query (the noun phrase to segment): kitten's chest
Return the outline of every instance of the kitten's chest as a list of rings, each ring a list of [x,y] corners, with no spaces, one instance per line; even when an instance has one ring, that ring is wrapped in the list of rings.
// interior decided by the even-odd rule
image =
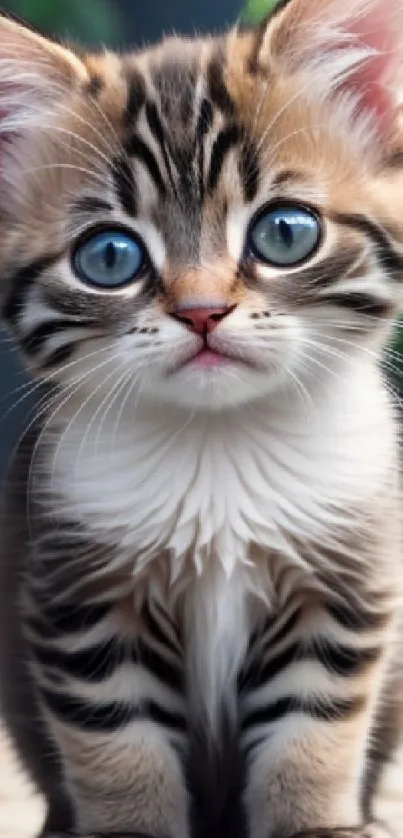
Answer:
[[[338,526],[349,517],[352,506],[362,502],[373,484],[383,474],[385,459],[380,451],[379,434],[373,439],[358,432],[346,433],[346,423],[328,421],[297,423],[291,414],[287,419],[263,416],[253,420],[242,417],[195,417],[183,425],[152,417],[139,418],[134,426],[121,428],[118,436],[111,418],[112,428],[106,421],[96,436],[85,435],[85,429],[74,424],[53,458],[52,481],[53,496],[62,497],[61,510],[107,547],[113,546],[115,568],[131,566],[135,576],[163,555],[174,582],[194,568],[200,576],[212,562],[218,564],[229,577],[236,567],[255,565],[269,553],[279,554],[294,564],[304,565],[304,557],[294,548],[297,542],[325,539],[336,520]]]
[[[66,511],[105,544],[117,545],[116,562],[134,561],[134,572],[139,573],[162,554],[171,563],[172,577],[176,580],[190,565],[200,574],[212,561],[218,562],[229,576],[237,565],[248,564],[259,550],[287,553],[290,532],[301,533],[317,525],[319,531],[324,522],[323,500],[327,476],[326,465],[316,461],[311,452],[293,452],[280,439],[274,440],[258,429],[249,435],[243,427],[227,428],[223,423],[208,429],[195,423],[193,427],[171,434],[137,434],[135,439],[121,439],[112,449],[107,433],[98,437],[96,445],[90,439],[84,447],[77,444],[58,452],[58,467],[54,473],[58,491],[66,500]]]
[[[276,615],[306,584],[307,576],[314,586],[318,563],[324,566],[321,548],[352,526],[351,511],[369,502],[374,486],[379,486],[388,470],[392,449],[389,435],[381,433],[369,410],[365,434],[360,421],[349,428],[335,412],[298,426],[291,414],[288,421],[250,421],[209,417],[208,422],[195,419],[184,425],[149,419],[116,434],[113,419],[92,440],[82,427],[72,427],[53,460],[53,496],[63,498],[58,510],[106,548],[112,570],[125,572],[136,595],[162,596],[165,603],[176,598],[185,632],[184,655],[194,705],[207,707],[213,721],[218,715],[224,694],[230,704],[236,694],[236,679],[247,651],[248,640],[259,616]],[[313,544],[319,549],[308,555],[307,548]],[[331,561],[338,562],[337,551],[333,551]],[[340,568],[332,566],[331,580]],[[301,587],[301,571],[306,579]],[[354,421],[360,415],[351,411]]]

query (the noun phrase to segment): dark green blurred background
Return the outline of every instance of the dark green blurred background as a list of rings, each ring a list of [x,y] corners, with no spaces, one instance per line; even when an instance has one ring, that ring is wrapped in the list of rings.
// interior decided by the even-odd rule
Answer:
[[[10,0],[1,6],[31,22],[44,32],[57,33],[63,37],[73,37],[89,45],[103,42],[112,47],[157,38],[161,33],[174,30],[191,32],[205,30],[216,30],[233,21],[240,14],[251,22],[257,22],[275,4],[276,0],[244,0],[244,6],[242,0],[206,0],[152,0],[146,3],[136,0]]]
[[[165,32],[192,33],[206,31],[217,31],[230,24],[240,15],[249,22],[258,22],[267,11],[275,5],[276,0],[145,0],[58,0],[10,0],[2,5],[3,9],[14,13],[36,26],[44,33],[57,34],[64,38],[76,40],[88,46],[106,45],[121,48],[154,40]],[[33,405],[33,400],[21,398],[23,392],[15,392],[26,380],[8,338],[0,330],[0,478],[11,451],[26,424],[29,411]],[[403,392],[401,377],[398,372],[393,374],[395,385]],[[403,342],[400,348],[403,353]]]

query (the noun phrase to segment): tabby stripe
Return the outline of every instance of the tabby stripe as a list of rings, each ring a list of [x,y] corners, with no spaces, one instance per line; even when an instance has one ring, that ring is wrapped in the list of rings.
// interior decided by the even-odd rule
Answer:
[[[138,660],[139,664],[143,666],[162,682],[173,690],[183,693],[184,685],[183,669],[178,665],[167,660],[144,641],[141,639],[137,642]]]
[[[213,122],[213,118],[214,114],[211,102],[208,99],[204,98],[201,102],[199,114],[196,127],[196,141],[201,144],[202,144],[205,137],[211,129]]]
[[[302,174],[302,173],[292,169],[284,169],[278,173],[274,176],[272,182],[271,187],[274,192],[282,191],[285,186],[294,186],[298,183],[300,185],[306,183],[306,180]]]
[[[335,289],[334,293],[327,294],[320,297],[317,303],[325,303],[329,305],[333,305],[368,315],[368,316],[380,318],[390,315],[393,309],[391,301],[383,299],[369,293],[348,291],[339,292]]]
[[[40,622],[44,627],[45,634],[51,630],[54,636],[85,631],[93,628],[110,613],[112,605],[108,604],[104,604],[82,605],[73,603],[68,605],[60,604],[56,606],[48,608],[42,612]]]
[[[344,277],[354,264],[361,252],[361,247],[349,247],[338,253],[333,253],[316,264],[298,272],[298,282],[299,286],[303,287],[304,292],[308,293],[317,289],[325,288]],[[316,292],[313,297],[309,296],[309,303],[315,302],[319,305],[323,299],[327,299],[322,296],[317,298]],[[305,300],[301,295],[301,303]]]
[[[283,651],[264,663],[259,659],[255,660],[241,676],[239,682],[240,691],[257,688],[267,683],[293,663],[304,661],[315,661],[321,664],[330,673],[343,677],[348,677],[358,674],[369,665],[375,663],[380,657],[382,650],[378,647],[362,649],[339,644],[323,636],[317,637],[305,646],[297,643],[293,643]]]
[[[126,144],[126,150],[129,156],[135,158],[146,168],[158,191],[164,196],[166,195],[167,189],[163,179],[156,159],[153,153],[143,140],[136,135],[132,135]]]
[[[71,320],[67,319],[50,320],[36,327],[29,333],[19,340],[23,349],[28,353],[35,354],[39,352],[50,338],[72,328],[84,328],[93,326],[92,320]]]
[[[207,188],[209,192],[213,192],[217,187],[220,175],[226,158],[229,152],[240,140],[240,130],[234,123],[219,133],[213,145],[211,154],[210,167],[207,180]]]
[[[348,677],[358,674],[369,665],[373,664],[378,660],[382,653],[381,647],[363,648],[356,648],[335,643],[325,637],[317,637],[313,643],[311,648],[307,650],[307,656],[317,659],[328,671],[342,677]]]
[[[208,92],[212,102],[222,113],[229,117],[233,117],[235,113],[235,105],[224,82],[223,56],[219,55],[215,55],[210,61],[207,70],[207,78]]]
[[[174,620],[171,616],[161,605],[158,601],[154,600],[152,602],[152,606],[158,613],[161,619],[166,622],[169,628],[172,632],[179,645],[180,642],[180,638],[178,626]]]
[[[247,657],[248,662],[240,674],[238,682],[238,687],[243,690],[254,678],[256,673],[256,664],[254,656],[254,647],[258,645],[258,653],[260,658],[262,654],[262,647],[261,642],[264,643],[264,649],[273,648],[290,634],[296,626],[300,618],[301,613],[299,608],[294,611],[278,629],[270,637],[270,631],[273,627],[273,620],[268,620],[262,632],[254,632],[251,637],[248,648]],[[266,641],[265,634],[269,635]]]
[[[59,693],[52,690],[41,688],[40,693],[47,706],[55,716],[64,722],[86,730],[106,733],[113,732],[126,726],[133,721],[143,721],[149,719],[157,723],[176,730],[184,730],[186,726],[186,717],[182,714],[168,711],[151,701],[144,701],[138,706],[121,701],[94,704],[64,693]]]
[[[61,258],[61,253],[49,255],[36,260],[25,266],[18,271],[10,278],[11,290],[2,312],[4,319],[14,325],[18,320],[21,313],[24,307],[25,299],[31,287],[42,273]]]
[[[204,98],[201,103],[196,129],[196,143],[198,146],[198,157],[199,187],[200,197],[202,201],[204,197],[204,180],[205,152],[204,139],[211,129],[213,122],[213,108],[210,101]]]
[[[96,74],[92,74],[88,82],[86,82],[84,87],[87,94],[91,97],[96,99],[105,87],[105,82],[104,78],[100,75]]]
[[[45,370],[62,365],[69,361],[76,348],[77,344],[76,342],[71,342],[59,347],[48,355],[45,359],[41,361],[41,368]]]
[[[327,300],[324,295],[318,296],[317,290],[325,289],[346,276],[360,254],[360,247],[346,249],[340,253],[333,253],[319,262],[307,268],[299,270],[295,277],[298,277],[298,286],[300,290],[298,301],[298,305],[319,305]],[[262,280],[258,273],[256,260],[247,255],[241,259],[240,270],[243,279],[248,286],[254,289],[258,287],[263,294],[267,294],[267,283]],[[290,281],[292,281],[292,296],[295,297],[295,283],[294,275],[290,273]]]
[[[260,177],[258,158],[258,153],[257,148],[251,140],[245,140],[242,145],[239,166],[239,173],[243,188],[245,202],[250,202],[254,200],[257,194],[259,186],[259,175]]]
[[[275,656],[264,665],[261,668],[259,678],[260,683],[265,683],[273,678],[291,664],[297,660],[298,660],[301,654],[301,649],[297,643],[294,643],[280,653]]]
[[[127,649],[116,638],[112,638],[106,642],[75,652],[67,652],[48,647],[42,647],[35,644],[31,644],[32,651],[36,659],[41,665],[61,671],[71,677],[95,683],[100,683],[111,676],[116,668],[127,660]]]
[[[74,201],[72,205],[73,211],[90,213],[105,212],[113,212],[113,206],[107,201],[94,196],[82,196]]]
[[[255,688],[267,682],[273,678],[298,658],[299,648],[298,644],[294,643],[282,652],[275,656],[264,665],[261,660],[256,660],[250,664],[248,668],[242,673],[239,682],[239,690],[243,691],[247,689]]]
[[[120,202],[127,214],[135,216],[137,212],[137,192],[132,167],[129,161],[121,157],[117,157],[112,161],[111,170],[115,189]]]
[[[160,643],[161,645],[166,647],[177,656],[179,652],[178,646],[163,630],[151,612],[149,607],[143,611],[143,618],[144,624],[152,639]]]
[[[169,727],[175,730],[185,730],[187,726],[186,715],[172,711],[169,711],[152,701],[145,701],[145,718],[149,718],[153,721],[166,727]]]
[[[355,603],[344,603],[335,601],[326,603],[326,610],[337,623],[344,628],[356,632],[366,632],[370,630],[377,630],[385,627],[390,617],[389,613],[376,611],[372,611],[364,608],[361,604]]]
[[[269,642],[271,646],[273,646],[278,643],[286,637],[296,626],[301,616],[301,611],[298,607],[287,619],[285,623],[269,638]]]
[[[124,115],[124,122],[127,128],[132,127],[141,109],[145,103],[146,97],[146,90],[144,78],[138,70],[132,69],[127,79],[128,90],[127,99]]]
[[[173,175],[171,163],[167,148],[167,137],[162,124],[155,104],[151,102],[146,102],[145,112],[149,128],[154,138],[158,143],[160,148],[166,169],[168,175],[174,192],[176,193],[176,185]]]
[[[96,704],[83,701],[70,695],[41,688],[40,693],[45,703],[55,716],[65,722],[86,730],[101,732],[112,732],[124,727],[135,719],[139,718],[139,710],[131,704],[124,702],[113,702]]]
[[[274,626],[274,620],[270,619],[266,621],[261,631],[254,631],[249,642],[248,655],[253,649],[256,643],[260,640],[265,642],[265,649],[269,645],[272,647],[285,638],[295,627],[301,615],[300,609],[298,608],[290,614],[288,618],[279,627],[271,636],[270,633]]]
[[[323,699],[315,701],[304,700],[296,696],[286,696],[270,704],[247,713],[242,720],[241,727],[243,731],[250,727],[262,724],[269,724],[277,721],[291,714],[300,713],[321,721],[334,722],[346,717],[350,717],[362,710],[365,700],[361,697],[356,697],[349,699]]]
[[[403,272],[403,256],[397,252],[390,241],[385,229],[368,218],[364,215],[360,214],[334,213],[333,216],[338,223],[358,230],[370,238],[375,245],[380,263],[386,272],[394,278],[400,279]]]

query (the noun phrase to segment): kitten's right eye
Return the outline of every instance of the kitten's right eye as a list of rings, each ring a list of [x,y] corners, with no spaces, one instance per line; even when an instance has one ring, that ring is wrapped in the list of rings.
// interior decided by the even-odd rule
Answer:
[[[140,274],[147,258],[145,248],[134,236],[121,230],[105,230],[85,239],[86,240],[76,248],[72,260],[73,269],[79,278],[92,285],[107,289],[116,289],[133,282]]]
[[[280,203],[266,206],[252,222],[248,235],[250,252],[257,258],[264,263],[282,268],[292,267],[302,263],[314,254],[320,243],[322,235],[322,230],[319,218],[316,213],[302,205]]]

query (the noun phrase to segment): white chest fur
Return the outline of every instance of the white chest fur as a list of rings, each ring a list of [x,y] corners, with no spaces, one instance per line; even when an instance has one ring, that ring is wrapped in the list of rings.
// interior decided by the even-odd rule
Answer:
[[[199,573],[212,554],[229,576],[236,565],[244,563],[250,543],[274,549],[285,549],[284,534],[323,537],[329,525],[329,506],[349,508],[371,496],[387,472],[395,448],[392,420],[387,398],[379,384],[376,371],[362,366],[355,376],[345,377],[323,403],[308,405],[295,400],[286,404],[261,403],[221,414],[188,415],[152,405],[125,412],[118,425],[112,411],[92,422],[92,404],[72,422],[52,458],[52,491],[65,500],[73,520],[82,521],[102,540],[119,539],[123,554],[130,553],[139,569],[163,550],[170,554],[173,576],[180,574],[184,558],[191,552]]]
[[[251,545],[262,551],[279,551],[286,561],[304,567],[304,558],[290,548],[291,541],[313,539],[323,544],[333,526],[330,509],[345,513],[347,523],[351,508],[372,497],[383,482],[395,453],[391,411],[375,370],[362,366],[359,371],[334,385],[333,393],[320,403],[257,404],[223,414],[186,415],[165,408],[139,407],[121,417],[118,429],[112,412],[91,426],[91,410],[71,424],[54,457],[52,483],[54,495],[62,498],[67,514],[93,531],[98,542],[121,544],[116,566],[132,562],[134,574],[162,553],[168,557],[172,581],[190,582],[189,594],[194,631],[201,669],[207,665],[201,648],[208,649],[208,660],[236,661],[243,652],[247,593],[253,593],[270,603],[273,582],[251,558]],[[221,680],[227,678],[229,666],[218,665]],[[219,684],[210,679],[211,689],[219,694]],[[198,573],[189,574],[190,556]]]

